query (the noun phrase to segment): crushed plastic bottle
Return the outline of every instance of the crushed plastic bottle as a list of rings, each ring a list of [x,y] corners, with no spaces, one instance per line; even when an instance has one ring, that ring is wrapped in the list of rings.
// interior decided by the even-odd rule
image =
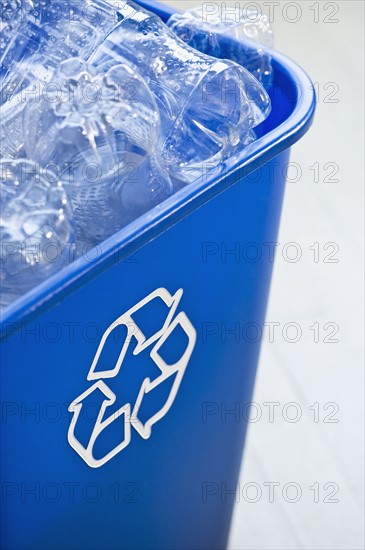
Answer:
[[[90,147],[93,151],[103,173],[124,159],[125,151],[136,149],[143,150],[146,155],[152,153],[158,138],[159,126],[159,117],[155,101],[144,81],[124,63],[116,65],[106,72],[101,71],[79,58],[72,58],[61,63],[51,83],[46,97],[34,97],[27,101],[23,119],[25,149],[29,157],[43,165],[53,162],[58,166],[68,163],[75,155]],[[98,151],[99,145],[107,145],[102,156]]]
[[[0,205],[1,209],[0,228],[1,255],[0,262],[1,306],[5,306],[66,265],[72,257],[68,245],[74,240],[72,213],[66,193],[57,177],[49,169],[44,174],[37,164],[27,160],[14,160],[2,159],[0,163]]]
[[[23,125],[22,120],[22,115],[24,107],[24,103],[17,101],[18,97],[13,100],[9,101],[2,105],[0,105],[0,158],[16,159],[25,157]]]
[[[77,238],[87,243],[97,244],[120,229],[135,217],[168,197],[172,192],[171,180],[158,165],[156,159],[152,160],[160,134],[160,118],[155,100],[143,79],[126,64],[115,65],[105,73],[77,58],[73,58],[61,63],[52,81],[47,98],[34,98],[27,102],[23,117],[24,145],[27,155],[42,166],[53,166],[60,176],[73,204],[77,229]],[[128,195],[135,194],[134,203],[123,199],[132,183],[135,191],[129,190]],[[136,213],[136,202],[141,206]]]
[[[34,8],[31,0],[2,0],[1,7],[0,30],[0,60],[4,54],[6,49],[11,41],[18,31],[19,27],[27,16],[28,12]]]
[[[162,131],[161,151],[171,173],[188,183],[202,174],[202,163],[217,163],[229,156],[241,145],[246,144],[252,129],[263,121],[270,111],[270,99],[261,84],[246,70],[234,62],[212,58],[197,51],[184,43],[154,14],[129,1],[119,9],[120,21],[88,60],[99,68],[107,70],[117,62],[127,58],[146,80],[157,101],[161,115]]]
[[[95,0],[85,5],[81,2],[69,0],[8,0],[1,13],[0,69],[0,153],[4,156],[15,159],[24,157],[22,117],[23,108],[29,99],[33,97],[38,100],[43,97],[48,97],[50,81],[62,61],[78,56],[85,60],[115,25],[117,21],[117,13],[105,0]]]
[[[21,5],[20,11],[14,8],[14,12],[22,15],[15,18],[17,22],[12,26],[7,25],[7,31],[5,40],[6,48],[0,51],[0,88],[1,102],[9,101],[13,96],[21,92],[28,95],[43,92],[47,84],[52,78],[55,70],[61,62],[72,57],[79,57],[86,60],[117,22],[117,11],[105,0],[94,0],[90,3],[76,2],[69,0],[14,0],[7,3]],[[5,24],[9,20],[10,16],[5,18]]]
[[[259,80],[267,90],[271,87],[273,74],[270,51],[274,44],[273,34],[270,23],[267,17],[261,10],[244,8],[238,3],[234,4],[224,3],[206,3],[186,11],[173,14],[169,19],[167,24],[179,38],[192,47],[204,53],[223,59],[230,58],[243,66]]]

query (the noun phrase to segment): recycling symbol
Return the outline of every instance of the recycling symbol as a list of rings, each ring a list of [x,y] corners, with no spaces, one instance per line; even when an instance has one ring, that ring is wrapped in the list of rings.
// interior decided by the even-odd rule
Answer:
[[[87,390],[73,400],[68,409],[72,414],[68,434],[68,441],[70,445],[90,467],[97,468],[102,466],[128,446],[131,441],[133,428],[144,440],[150,438],[153,425],[163,418],[170,409],[175,399],[196,342],[196,331],[184,311],[176,312],[183,293],[181,288],[173,296],[164,288],[158,288],[114,321],[103,334],[86,379],[94,382]],[[158,375],[144,377],[134,403],[129,402],[115,408],[117,396],[104,380],[116,379],[121,375],[127,353],[131,352],[136,358],[136,365],[143,352],[148,354]],[[97,415],[87,442],[81,441],[77,434],[77,428],[80,421],[83,404],[93,395],[102,395],[102,400]],[[162,300],[167,313],[159,327],[150,335],[146,336],[134,318],[142,319],[146,306]],[[105,430],[110,427],[114,422],[118,422],[117,427],[123,424],[122,435],[112,449],[95,458],[95,447]],[[119,328],[123,328],[126,335],[115,363],[105,366],[100,359],[113,334]],[[172,364],[162,356],[161,349],[172,340],[174,332],[178,330],[183,331],[185,336],[183,349],[178,349],[178,358],[174,357]],[[164,384],[169,390],[162,403],[158,401],[158,405],[148,418],[140,417],[144,401],[155,394]],[[114,411],[108,415],[108,409],[112,410],[114,405]]]

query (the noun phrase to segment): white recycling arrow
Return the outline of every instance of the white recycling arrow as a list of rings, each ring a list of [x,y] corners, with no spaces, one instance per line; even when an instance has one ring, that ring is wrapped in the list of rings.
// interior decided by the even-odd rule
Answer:
[[[196,342],[196,331],[184,312],[180,312],[170,325],[165,333],[156,344],[149,354],[161,371],[161,375],[152,381],[148,378],[145,379],[142,385],[132,412],[131,419],[132,425],[143,438],[146,439],[150,438],[152,425],[164,417],[171,407],[174,401]],[[162,408],[149,418],[144,424],[138,417],[138,413],[142,406],[142,402],[149,393],[173,376],[175,377],[173,384],[168,397]],[[179,324],[188,337],[188,343],[183,354],[175,364],[171,365],[165,362],[159,353],[160,349],[171,334]]]
[[[68,441],[70,445],[83,459],[91,468],[98,468],[104,464],[112,458],[129,444],[131,438],[130,415],[130,403],[126,404],[117,411],[109,416],[105,421],[103,419],[106,409],[115,403],[117,397],[103,381],[98,381],[87,390],[75,399],[70,405],[68,409],[74,415],[71,421],[68,432]],[[79,442],[74,433],[77,422],[85,399],[96,390],[100,390],[104,394],[106,398],[103,402],[90,439],[86,448]],[[93,455],[93,447],[98,437],[105,428],[118,419],[121,415],[125,415],[124,428],[124,439],[115,448],[100,459],[95,459]]]
[[[132,336],[136,339],[137,343],[135,348],[132,354],[137,355],[161,337],[167,329],[176,310],[183,293],[183,289],[179,289],[173,296],[164,288],[158,288],[114,321],[107,329],[103,335],[97,350],[88,374],[87,379],[92,380],[104,378],[111,378],[117,376],[130,344]],[[140,328],[133,319],[133,314],[141,309],[145,305],[157,298],[161,298],[170,310],[161,329],[148,338],[143,333]],[[127,335],[116,363],[110,369],[102,371],[96,370],[99,359],[107,340],[111,334],[119,325],[125,325],[127,329]]]

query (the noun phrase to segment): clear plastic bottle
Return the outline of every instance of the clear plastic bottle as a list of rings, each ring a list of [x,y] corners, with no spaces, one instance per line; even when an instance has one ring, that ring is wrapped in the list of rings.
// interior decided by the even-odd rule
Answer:
[[[202,163],[217,163],[233,154],[237,148],[247,143],[252,133],[252,129],[263,121],[270,111],[270,100],[264,88],[250,73],[236,63],[226,60],[218,60],[198,52],[180,40],[158,17],[130,1],[119,9],[120,21],[88,60],[99,68],[108,69],[119,60],[127,59],[138,69],[154,94],[161,114],[162,130],[160,148],[172,174],[188,182],[201,175]]]
[[[15,95],[22,91],[27,94],[36,93],[40,94],[45,86],[52,78],[54,71],[61,62],[72,57],[79,57],[86,60],[117,22],[117,11],[105,0],[94,0],[90,3],[77,2],[70,0],[9,0],[7,4],[13,4],[14,24],[9,26],[10,15],[8,9],[2,18],[3,24],[6,29],[4,40],[5,47],[0,50],[0,87],[1,103],[8,101]]]
[[[266,15],[259,9],[247,9],[238,3],[232,4],[223,1],[222,3],[207,3],[183,12],[174,13],[169,19],[167,24],[179,38],[192,47],[202,52],[215,57],[224,59],[228,58],[235,61],[243,66],[259,80],[268,91],[271,86],[273,75],[270,51],[274,44],[273,34],[270,23]]]
[[[85,243],[96,244],[108,237],[141,214],[169,196],[172,192],[171,180],[153,157],[159,139],[160,119],[155,99],[143,79],[125,63],[116,65],[104,73],[76,57],[61,63],[54,76],[48,97],[40,100],[33,98],[28,101],[23,115],[24,145],[27,155],[43,166],[49,166],[58,173],[71,199],[74,209],[78,239]]]
[[[0,29],[0,59],[2,58],[9,44],[18,31],[20,26],[29,13],[34,8],[32,0],[2,0],[1,6]]]
[[[55,71],[61,62],[76,56],[86,60],[117,22],[117,11],[103,0],[94,0],[90,3],[77,2],[70,0],[6,0],[1,15],[0,65],[0,153],[4,156],[15,159],[24,157],[22,118],[22,112],[27,101],[32,97],[38,101],[43,97],[48,98],[49,86]]]
[[[1,304],[4,307],[70,262],[72,257],[70,246],[74,239],[73,218],[71,208],[65,191],[57,177],[48,169],[44,172],[36,163],[24,160],[1,159],[0,164],[0,206],[1,210],[0,227],[0,241],[1,245],[0,270]]]

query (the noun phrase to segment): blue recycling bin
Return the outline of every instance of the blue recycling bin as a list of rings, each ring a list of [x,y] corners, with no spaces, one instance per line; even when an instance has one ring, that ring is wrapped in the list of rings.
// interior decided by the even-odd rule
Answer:
[[[264,321],[290,149],[310,127],[315,109],[315,95],[310,79],[296,64],[276,51],[273,55],[274,83],[271,92],[273,111],[260,129],[260,137],[236,159],[219,170],[206,167],[197,181],[183,189],[23,297],[4,311],[1,325],[1,547],[8,550],[222,549],[227,542],[234,499],[233,493],[239,474],[247,422],[247,404],[251,401],[260,347],[260,329]],[[173,11],[157,3],[142,3],[166,19]]]

